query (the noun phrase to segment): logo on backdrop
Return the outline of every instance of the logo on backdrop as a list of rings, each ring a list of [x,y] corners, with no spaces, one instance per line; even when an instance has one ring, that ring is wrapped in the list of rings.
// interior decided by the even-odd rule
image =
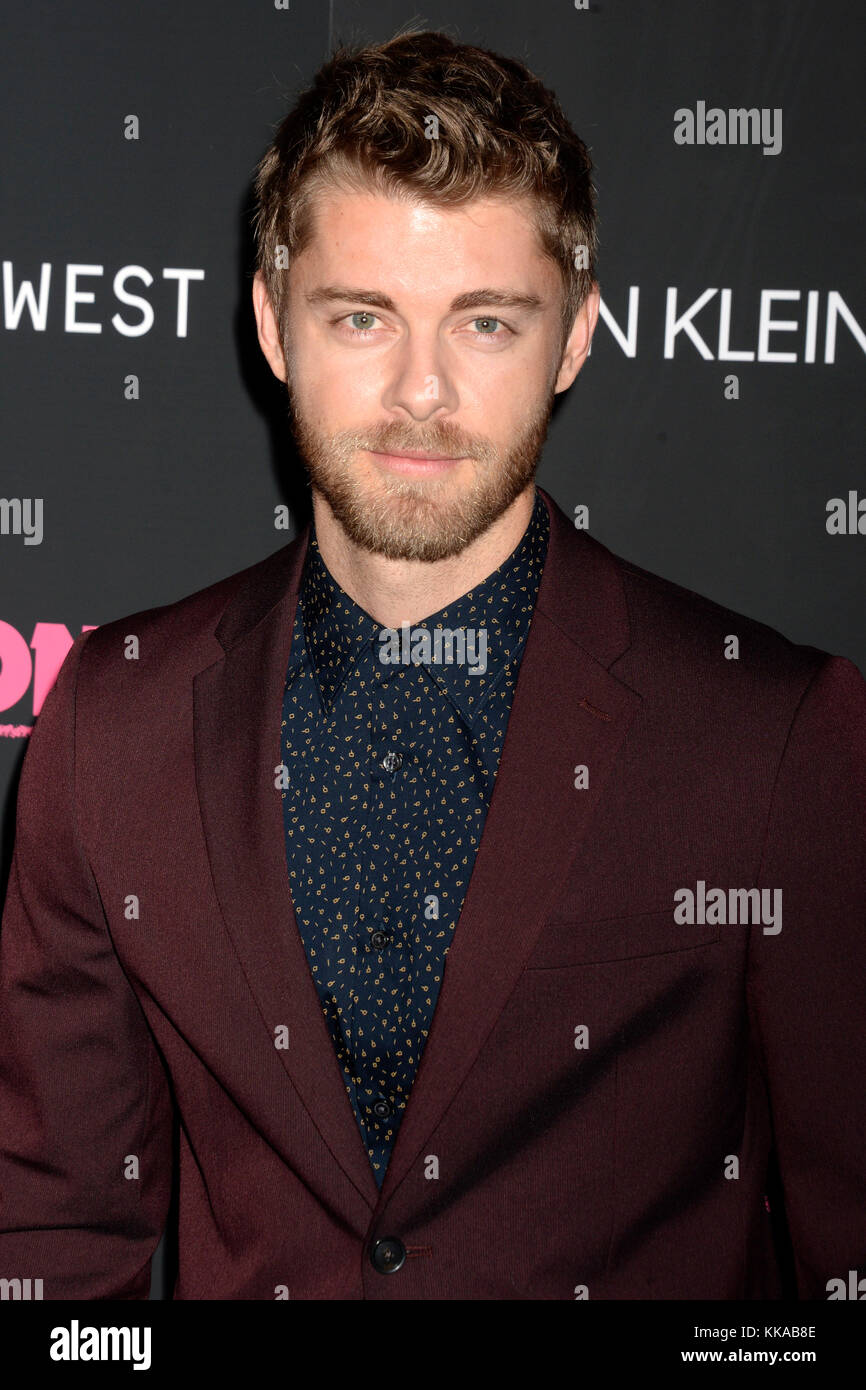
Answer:
[[[835,290],[760,289],[758,301],[734,304],[731,288],[705,288],[693,298],[681,296],[678,287],[667,287],[663,324],[654,324],[655,342],[662,342],[664,359],[671,359],[689,345],[706,361],[776,363],[835,364],[840,322],[866,354],[866,334],[841,293]],[[600,317],[627,358],[637,358],[640,321],[640,286],[630,286],[624,326],[619,323],[604,300],[600,305]],[[786,304],[784,317],[779,307]]]
[[[13,707],[24,698],[32,684],[32,709],[34,721],[38,715],[47,695],[54,684],[64,660],[73,643],[73,638],[65,624],[36,622],[29,644],[21,633],[9,623],[0,620],[0,713]],[[0,723],[0,738],[24,738],[32,732],[32,725]],[[98,625],[84,625],[80,632],[93,630]]]
[[[51,312],[53,324],[58,319],[57,302],[60,298],[64,333],[102,334],[108,307],[105,302],[108,296],[104,283],[98,283],[105,274],[103,265],[74,263],[65,265],[65,272],[55,278],[52,262],[41,263],[38,290],[33,280],[21,276],[16,280],[13,262],[6,260],[2,267],[3,321],[6,330],[16,330],[25,323],[37,332],[46,332]],[[128,318],[119,312],[112,313],[107,324],[123,337],[138,337],[150,332],[157,318],[149,299],[126,288],[129,281],[139,281],[149,289],[155,278],[143,265],[131,264],[117,270],[111,282],[111,295],[137,317]],[[190,314],[190,283],[205,279],[205,270],[200,268],[164,268],[161,272],[162,280],[176,282],[175,335],[179,338],[187,338]],[[57,278],[62,284],[58,292]]]

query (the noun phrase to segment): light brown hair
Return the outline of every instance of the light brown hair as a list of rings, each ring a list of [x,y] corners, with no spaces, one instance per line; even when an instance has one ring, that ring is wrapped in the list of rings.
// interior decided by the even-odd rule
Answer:
[[[531,198],[541,251],[559,266],[563,281],[560,358],[576,316],[596,278],[597,222],[590,152],[571,127],[553,93],[521,63],[477,47],[459,44],[442,32],[414,30],[379,45],[337,50],[281,123],[255,174],[256,267],[262,272],[286,352],[288,339],[286,283],[277,250],[289,266],[312,238],[314,194],[328,186],[402,197],[441,206],[458,206],[475,197]],[[438,122],[438,138],[430,138],[431,116]],[[583,268],[576,250],[585,247]]]

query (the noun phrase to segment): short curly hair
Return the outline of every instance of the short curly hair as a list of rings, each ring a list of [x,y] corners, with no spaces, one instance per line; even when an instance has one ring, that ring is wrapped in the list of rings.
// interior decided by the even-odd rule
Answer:
[[[256,267],[262,273],[285,350],[289,342],[283,272],[311,240],[313,196],[325,187],[380,192],[438,206],[458,206],[478,196],[533,199],[540,249],[559,266],[563,281],[560,359],[576,316],[596,280],[597,233],[596,192],[591,179],[593,165],[587,148],[571,127],[554,94],[521,63],[477,47],[460,44],[438,31],[409,31],[380,45],[337,49],[280,124],[255,174]]]

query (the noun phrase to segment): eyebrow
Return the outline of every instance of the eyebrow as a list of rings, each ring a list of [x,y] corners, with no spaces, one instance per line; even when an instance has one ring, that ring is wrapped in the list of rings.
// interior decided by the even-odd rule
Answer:
[[[537,295],[486,287],[456,296],[451,302],[449,312],[454,312],[488,306],[517,309],[532,313],[543,308],[543,302]],[[390,296],[375,290],[354,288],[340,285],[320,286],[307,293],[305,299],[312,305],[337,301],[361,302],[374,307],[396,313],[396,305]]]

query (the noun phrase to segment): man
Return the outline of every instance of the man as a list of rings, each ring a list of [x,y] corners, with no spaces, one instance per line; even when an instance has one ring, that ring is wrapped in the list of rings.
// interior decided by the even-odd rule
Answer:
[[[294,432],[312,484],[313,520],[291,544],[248,570],[175,604],[108,624],[77,639],[40,717],[22,773],[14,861],[2,930],[2,1275],[43,1278],[45,1298],[146,1298],[151,1257],[167,1217],[175,1121],[179,1131],[178,1299],[761,1299],[781,1296],[783,1256],[770,1222],[784,1214],[799,1298],[821,1299],[865,1259],[863,937],[866,685],[852,663],[804,646],[620,560],[573,523],[533,480],[554,397],[568,388],[585,362],[598,316],[591,161],[550,93],[519,65],[428,32],[334,58],[283,124],[259,171],[254,310],[263,354],[289,390]],[[779,1166],[784,1213],[767,1211],[772,1165]]]

